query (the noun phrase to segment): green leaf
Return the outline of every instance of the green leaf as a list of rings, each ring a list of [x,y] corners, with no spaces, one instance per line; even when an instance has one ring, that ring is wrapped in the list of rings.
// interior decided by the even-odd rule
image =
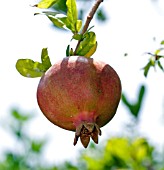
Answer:
[[[154,54],[154,55],[158,55],[160,52],[164,50],[164,48],[160,48],[156,50]]]
[[[47,48],[43,48],[42,50],[41,57],[42,64],[47,71],[52,65],[49,57],[48,54]]]
[[[76,25],[78,17],[78,13],[77,9],[76,2],[75,0],[67,0],[66,4],[67,6],[67,26],[73,33],[77,32],[76,27]]]
[[[74,55],[73,48],[71,48],[69,52],[69,56],[73,56]]]
[[[77,20],[76,25],[76,32],[80,32],[82,25],[82,20]]]
[[[31,144],[31,148],[33,152],[37,153],[41,152],[44,146],[45,142],[46,141],[32,141]]]
[[[42,0],[37,4],[33,6],[35,6],[39,8],[44,8],[45,9],[49,8],[55,4],[58,0]]]
[[[121,98],[123,103],[130,109],[131,107],[131,105],[128,100],[125,94],[123,92],[122,94],[122,98]]]
[[[19,73],[23,76],[33,78],[37,77],[41,77],[44,73],[46,70],[42,64],[38,62],[34,62],[33,60],[29,59],[19,59],[16,64],[16,68]]]
[[[31,117],[31,115],[24,115],[20,113],[15,109],[13,109],[11,113],[11,114],[14,118],[15,119],[19,121],[24,122],[30,119]]]
[[[50,57],[49,59],[47,48],[43,48],[42,51],[41,55],[41,59],[42,63],[38,62],[34,62],[33,60],[29,59],[21,59],[17,60],[16,67],[17,71],[22,75],[26,77],[34,78],[37,77],[41,77],[51,66]]]
[[[151,63],[151,66],[155,66],[155,57],[153,56],[149,59]]]
[[[36,13],[33,15],[44,14],[48,16],[50,15],[55,16],[61,13],[58,12],[46,11],[41,12],[43,13]]]
[[[89,57],[96,51],[97,44],[96,40],[96,36],[94,32],[88,32],[84,34],[84,37],[82,41],[81,41],[76,53],[77,55]]]
[[[64,28],[65,24],[59,19],[51,16],[48,16],[48,17],[53,24],[59,28]]]
[[[88,53],[85,54],[85,57],[89,57],[88,58],[92,56],[95,52],[97,48],[97,41],[90,49],[88,52]]]
[[[144,72],[144,76],[147,77],[148,73],[149,70],[152,65],[150,60],[144,68],[143,67]]]
[[[127,106],[131,113],[134,117],[138,118],[139,113],[143,102],[143,98],[145,94],[145,86],[143,85],[141,85],[139,91],[137,101],[133,103],[129,101],[128,100],[126,96],[124,95],[126,94],[122,94],[122,102]]]
[[[162,66],[160,61],[158,59],[158,63],[157,61],[159,67],[163,72],[164,70],[163,66]]]
[[[161,43],[161,45],[164,45],[164,40],[162,40]]]
[[[45,14],[50,20],[53,24],[59,28],[63,28],[66,29],[66,25],[67,23],[66,18],[68,18],[64,15],[57,12],[52,12],[46,11],[41,13],[37,13],[34,15],[41,14]]]
[[[56,11],[60,11],[65,14],[67,13],[67,11],[66,0],[58,0],[57,3],[56,3],[53,5],[53,9]]]
[[[68,45],[66,51],[66,56],[69,57],[70,55],[69,50],[70,52],[70,45]]]
[[[78,20],[78,13],[76,5],[76,1],[74,0],[67,0],[66,4],[67,8],[67,16],[59,13],[60,12],[52,12],[46,11],[41,13],[41,14],[45,14],[50,20],[54,25],[60,28],[68,29],[70,30],[74,33],[78,33],[81,29],[82,25],[82,21],[80,20]],[[35,13],[35,15],[39,14],[40,13]]]
[[[105,13],[103,9],[99,9],[96,14],[97,19],[100,21],[106,21],[107,18]]]
[[[74,34],[72,38],[76,40],[82,40],[83,36],[82,34]]]

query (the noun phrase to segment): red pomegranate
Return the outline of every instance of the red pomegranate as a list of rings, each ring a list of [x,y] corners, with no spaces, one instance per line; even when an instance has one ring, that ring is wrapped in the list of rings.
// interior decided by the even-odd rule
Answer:
[[[95,143],[98,143],[98,135],[101,135],[100,127],[104,126],[112,119],[115,114],[120,100],[121,92],[121,83],[119,78],[116,72],[111,66],[100,61],[97,61],[91,58],[87,58],[80,56],[70,56],[72,57],[67,57],[53,65],[47,71],[42,77],[39,83],[37,91],[37,96],[38,104],[41,110],[46,117],[54,124],[64,129],[75,131],[74,145],[76,145],[79,137],[85,149],[88,145],[91,137]]]

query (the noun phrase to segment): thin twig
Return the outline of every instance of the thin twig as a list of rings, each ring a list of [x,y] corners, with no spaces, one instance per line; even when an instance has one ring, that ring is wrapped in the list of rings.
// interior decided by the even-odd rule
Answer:
[[[87,30],[92,19],[99,6],[102,1],[103,3],[103,0],[96,0],[96,1],[91,10],[87,17],[85,24],[81,33],[83,36],[84,34]],[[79,40],[76,47],[74,54],[75,56],[77,51],[77,50],[80,44],[80,42],[83,40]]]

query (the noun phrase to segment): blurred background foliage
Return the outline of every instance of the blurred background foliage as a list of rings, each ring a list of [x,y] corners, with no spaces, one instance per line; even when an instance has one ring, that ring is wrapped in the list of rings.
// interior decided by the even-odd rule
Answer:
[[[12,150],[6,150],[2,153],[3,157],[0,161],[0,170],[164,170],[164,152],[160,152],[156,150],[156,147],[151,144],[148,139],[139,136],[136,127],[139,122],[139,112],[142,106],[146,89],[145,85],[141,85],[138,91],[136,102],[130,102],[127,98],[124,92],[122,96],[122,101],[129,110],[130,115],[132,116],[134,120],[132,124],[133,128],[129,127],[131,132],[130,135],[124,136],[118,136],[112,137],[100,144],[95,146],[95,144],[91,143],[88,149],[80,151],[77,158],[75,162],[64,162],[59,164],[49,165],[48,161],[43,160],[43,150],[46,149],[46,139],[33,139],[30,135],[26,133],[26,127],[34,117],[28,113],[22,113],[16,109],[13,109],[10,114],[8,120],[9,120],[5,128],[8,133],[14,138],[16,145],[14,146],[18,149]]]
[[[6,129],[6,133],[9,133],[12,137],[16,144],[15,146],[17,149],[13,150],[7,149],[1,154],[2,156],[0,160],[0,170],[164,170],[164,152],[159,152],[154,145],[150,144],[148,139],[139,136],[136,127],[139,122],[140,111],[143,103],[146,90],[145,85],[140,85],[136,101],[130,101],[125,93],[122,94],[122,102],[128,109],[130,114],[133,118],[132,126],[130,126],[131,135],[123,136],[118,136],[107,139],[103,144],[95,146],[92,142],[88,149],[80,151],[76,162],[64,162],[60,164],[49,165],[45,159],[43,162],[43,151],[46,147],[47,139],[33,139],[30,135],[26,133],[27,124],[34,118],[31,114],[27,113],[23,113],[15,109],[12,110],[6,121],[7,122],[6,126],[1,128]],[[89,8],[94,1],[87,0],[89,1],[82,0],[78,1],[79,17],[80,19],[84,19],[87,8]],[[101,7],[96,14],[96,20],[104,23],[109,17],[106,11]],[[66,13],[66,6],[65,4],[66,0],[60,0],[51,8],[58,11]],[[151,56],[155,56],[155,60],[151,61],[144,69],[146,76],[150,66],[155,66],[155,61],[161,59],[158,56],[163,49],[162,47]],[[154,3],[158,3],[158,0],[150,0]],[[159,66],[163,71],[163,67]],[[163,40],[160,45],[163,45]]]

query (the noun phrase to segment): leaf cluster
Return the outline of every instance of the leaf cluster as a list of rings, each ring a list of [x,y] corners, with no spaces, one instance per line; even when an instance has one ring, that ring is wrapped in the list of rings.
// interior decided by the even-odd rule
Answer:
[[[33,78],[37,77],[41,77],[51,66],[51,62],[49,57],[48,54],[47,48],[43,48],[42,50],[41,57],[41,62],[34,61],[30,59],[19,59],[16,63],[16,68],[19,73],[23,76]]]
[[[34,115],[27,113],[23,113],[19,111],[17,110],[19,109],[12,109],[10,115],[6,119],[7,125],[5,122],[4,127],[12,137],[12,140],[14,144],[15,148],[15,150],[14,150],[7,148],[3,154],[4,159],[0,161],[0,169],[3,170],[33,170],[31,169],[40,170],[48,170],[48,166],[42,166],[41,155],[43,151],[43,149],[46,143],[46,139],[35,139],[29,136],[27,132],[27,127],[29,127],[29,123],[32,119]],[[3,122],[0,123],[3,124]]]
[[[96,34],[89,29],[85,32],[81,34],[82,24],[82,20],[78,20],[78,11],[75,0],[68,0],[66,1],[67,13],[65,14],[58,12],[44,11],[41,13],[35,13],[35,15],[42,14],[47,16],[54,25],[61,29],[71,30],[72,34],[72,40],[77,40],[78,42],[78,46],[75,51],[68,45],[66,49],[66,56],[68,57],[73,55],[77,55],[87,57],[91,57],[94,53],[95,52],[97,47]],[[41,77],[51,66],[50,57],[49,59],[47,48],[43,48],[42,51],[41,58],[41,62],[34,61],[30,59],[19,59],[16,64],[16,68],[17,70],[22,76],[34,78],[35,77]],[[37,4],[33,6],[40,8],[44,8],[44,9],[52,7],[54,4],[58,2],[58,0],[42,0]]]
[[[121,137],[114,137],[106,141],[105,145],[97,150],[94,147],[87,151],[84,151],[82,155],[82,160],[83,158],[86,164],[87,170],[93,170],[91,169],[98,170],[114,170],[112,169],[119,170],[143,170],[154,169],[163,170],[163,166],[162,162],[160,162],[156,161],[154,153],[154,147],[150,145],[146,139],[144,138],[135,138],[133,139]]]
[[[43,14],[47,16],[53,24],[59,28],[70,30],[73,34],[72,39],[80,41],[80,46],[76,51],[75,53],[71,47],[68,52],[68,48],[67,47],[66,54],[68,56],[75,55],[79,55],[87,57],[90,57],[96,51],[97,43],[96,39],[96,35],[94,32],[90,32],[90,29],[83,33],[81,33],[82,29],[82,20],[78,19],[78,11],[77,7],[76,2],[75,0],[67,0],[66,3],[67,11],[66,15],[62,13],[58,12],[52,12],[48,11],[44,12],[44,11],[40,14]],[[43,0],[36,6],[38,7],[45,8],[49,8],[53,6],[54,4],[54,0],[52,4],[50,5],[43,5],[44,0]],[[38,14],[37,12],[35,15]]]
[[[164,49],[163,44],[164,46],[164,41],[161,41],[161,46],[163,47],[161,47],[154,52],[154,54],[150,53],[146,53],[148,54],[152,57],[150,57],[148,63],[144,66],[143,71],[144,69],[144,75],[146,78],[151,67],[153,67],[155,70],[157,66],[158,67],[163,71],[164,71],[164,69],[161,63],[161,59],[164,58],[164,55],[159,54],[162,52],[163,52]]]

